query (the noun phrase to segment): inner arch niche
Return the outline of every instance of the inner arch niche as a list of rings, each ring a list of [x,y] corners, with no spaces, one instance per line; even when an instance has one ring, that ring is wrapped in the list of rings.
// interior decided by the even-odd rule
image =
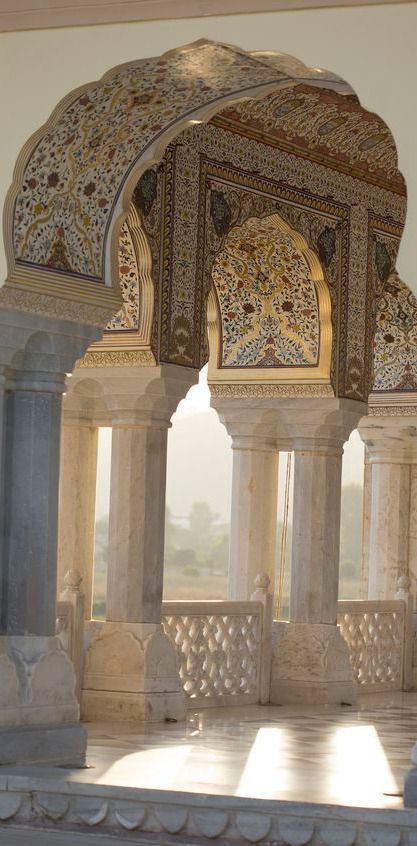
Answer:
[[[213,285],[209,298],[208,313],[210,352],[209,381],[275,381],[330,383],[330,369],[332,342],[331,305],[329,293],[318,258],[307,245],[305,239],[276,213],[262,219],[250,218],[243,225],[235,227],[230,231],[214,261],[212,273]]]

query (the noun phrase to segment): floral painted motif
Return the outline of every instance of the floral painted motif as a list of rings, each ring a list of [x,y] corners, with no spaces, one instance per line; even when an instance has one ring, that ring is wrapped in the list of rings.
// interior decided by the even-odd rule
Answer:
[[[412,292],[405,283],[401,281],[395,271],[389,277],[378,303],[377,320],[377,326],[374,345],[374,392],[417,392],[417,300]]]
[[[24,167],[15,202],[13,241],[16,261],[62,269],[62,254],[66,255],[65,271],[103,280],[106,234],[115,204],[132,169],[146,151],[161,138],[164,132],[199,109],[208,108],[225,97],[236,97],[249,89],[261,93],[266,86],[288,83],[288,57],[278,57],[275,64],[235,48],[211,42],[198,42],[190,47],[171,52],[161,57],[147,59],[116,67],[99,81],[87,86],[47,124]],[[324,75],[293,61],[292,70],[294,77],[310,77],[346,90],[347,85],[333,77],[328,82]],[[63,241],[58,252],[55,245],[57,238]]]
[[[318,363],[320,336],[317,297],[309,266],[304,256],[295,246],[291,236],[280,231],[270,217],[262,220],[251,219],[243,226],[232,230],[214,264],[213,277],[220,304],[222,328],[222,367],[260,367],[313,366]]]
[[[339,172],[336,160],[320,164],[309,160],[307,150],[292,149],[289,144],[263,142],[263,131],[255,138],[245,135],[245,126],[220,127],[219,116],[207,125],[194,127],[183,133],[168,149],[164,159],[165,183],[162,218],[164,222],[161,257],[161,305],[160,360],[200,368],[207,359],[205,305],[212,278],[211,273],[215,257],[221,250],[228,232],[253,217],[262,218],[277,213],[303,236],[310,248],[319,255],[332,302],[333,344],[331,379],[336,395],[360,399],[366,398],[372,384],[372,347],[374,328],[373,305],[377,286],[374,248],[369,263],[368,248],[369,238],[383,240],[370,218],[373,213],[395,230],[389,250],[394,265],[405,214],[405,199],[403,195],[362,178]],[[212,198],[214,191],[222,195],[231,213],[224,234],[219,234],[214,224]],[[176,332],[181,317],[181,333]]]
[[[139,326],[139,272],[137,259],[132,239],[127,221],[125,221],[121,229],[119,241],[119,251],[118,255],[121,293],[123,298],[123,304],[120,310],[107,325],[106,330],[115,330],[119,331],[132,330],[137,330]]]

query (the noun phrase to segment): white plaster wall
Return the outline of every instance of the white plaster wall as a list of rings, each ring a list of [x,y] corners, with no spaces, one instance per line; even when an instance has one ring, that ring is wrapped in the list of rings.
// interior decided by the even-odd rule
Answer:
[[[228,16],[12,33],[0,34],[0,99],[1,133],[0,204],[2,208],[18,152],[28,137],[46,119],[57,102],[74,87],[96,78],[116,64],[161,53],[176,46],[204,37],[230,42],[247,49],[271,49],[290,53],[310,65],[324,67],[338,73],[349,81],[365,106],[381,115],[393,132],[399,150],[400,166],[408,183],[409,199],[408,219],[399,259],[399,272],[417,293],[417,281],[415,237],[417,229],[417,164],[416,160],[417,118],[415,95],[417,80],[417,1],[404,4]],[[7,275],[3,245],[0,249],[0,281]]]

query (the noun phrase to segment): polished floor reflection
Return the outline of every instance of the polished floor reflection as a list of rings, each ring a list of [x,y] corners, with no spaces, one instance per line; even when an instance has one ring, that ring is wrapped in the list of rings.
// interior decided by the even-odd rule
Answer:
[[[417,739],[417,693],[364,696],[357,706],[320,708],[259,706],[240,708],[209,709],[189,714],[186,723],[88,725],[89,736],[88,769],[70,771],[47,768],[49,777],[111,785],[165,789],[258,798],[327,803],[379,808],[402,808],[402,785],[413,745]],[[6,768],[14,772],[27,772],[36,768]]]

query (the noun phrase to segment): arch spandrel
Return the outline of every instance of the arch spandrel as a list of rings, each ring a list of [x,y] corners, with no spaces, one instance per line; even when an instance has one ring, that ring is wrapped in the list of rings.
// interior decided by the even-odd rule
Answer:
[[[373,388],[370,397],[370,405],[373,410],[386,407],[417,406],[417,299],[409,287],[400,278],[396,272],[392,271],[381,288],[377,304],[376,327],[374,343],[374,375]],[[382,268],[382,250],[380,250],[380,268]]]

